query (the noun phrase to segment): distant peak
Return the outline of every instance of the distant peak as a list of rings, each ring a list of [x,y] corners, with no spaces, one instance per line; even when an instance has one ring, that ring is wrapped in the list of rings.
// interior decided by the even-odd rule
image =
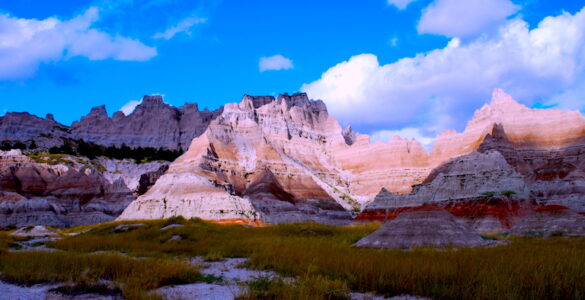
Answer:
[[[503,89],[497,88],[492,91],[492,97],[491,102],[489,106],[493,108],[499,108],[509,110],[515,108],[513,109],[525,108],[525,106],[521,104],[514,100],[512,96],[506,93]]]
[[[160,95],[144,95],[142,100],[142,104],[151,105],[159,105],[164,103],[163,101],[163,97]]]
[[[270,103],[274,101],[276,97],[270,96],[255,96],[247,95],[247,94],[243,96],[242,103],[249,102],[252,104],[255,109]]]
[[[308,95],[305,93],[296,93],[292,95],[287,94],[289,93],[285,93],[280,95],[277,97],[277,100],[283,100],[287,102],[288,103],[307,102],[309,101]]]
[[[97,106],[92,108],[89,114],[89,115],[96,116],[108,116],[105,105],[100,105],[102,106]]]

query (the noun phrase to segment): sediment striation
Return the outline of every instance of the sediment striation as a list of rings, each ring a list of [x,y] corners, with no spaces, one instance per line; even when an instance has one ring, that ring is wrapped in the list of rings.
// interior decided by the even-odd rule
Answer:
[[[432,169],[420,184],[413,185],[412,192],[405,194],[391,193],[383,189],[356,219],[360,220],[385,219],[394,215],[399,208],[432,205],[449,209],[455,214],[459,207],[472,207],[482,203],[488,207],[464,216],[481,231],[503,231],[509,229],[519,220],[539,206],[552,205],[562,205],[579,212],[585,212],[585,118],[578,112],[553,109],[531,109],[519,104],[501,90],[494,90],[492,102],[478,110],[463,133],[446,132],[438,138],[428,158]]]
[[[128,167],[133,179],[121,178],[132,195],[143,194],[125,209],[119,219],[146,219],[176,216],[193,217],[219,221],[257,224],[307,221],[346,225],[358,211],[357,221],[390,220],[402,212],[425,206],[444,209],[456,216],[465,217],[470,225],[480,232],[499,232],[508,230],[522,218],[541,206],[561,205],[580,213],[585,213],[585,118],[578,112],[553,109],[531,109],[518,103],[503,91],[495,89],[490,103],[477,110],[463,132],[447,131],[438,136],[432,149],[427,152],[417,140],[394,137],[387,142],[371,142],[368,136],[340,126],[328,113],[323,101],[309,99],[306,94],[271,96],[244,96],[239,103],[230,103],[215,111],[199,111],[195,104],[175,108],[164,103],[160,96],[146,96],[134,112],[127,116],[119,112],[109,117],[104,107],[97,107],[70,127],[56,123],[50,115],[43,119],[26,114],[8,114],[0,119],[0,139],[32,143],[44,149],[64,139],[82,140],[100,145],[157,148],[187,150],[184,154],[168,166],[142,172],[142,166]],[[88,186],[102,186],[105,194],[114,187],[99,183],[102,179],[115,186],[115,174],[99,172],[93,167],[86,167],[84,176],[94,178]],[[67,172],[53,170],[57,178],[67,178]],[[117,200],[119,196],[107,196],[114,203],[129,203]],[[121,163],[102,161],[103,166]],[[55,195],[52,190],[43,195]]]
[[[92,160],[85,158],[62,155],[42,155],[31,157],[25,156],[18,149],[9,151],[0,151],[0,226],[15,226],[20,227],[37,225],[70,226],[99,223],[115,219],[138,194],[139,190],[145,190],[157,174],[166,168],[167,163],[157,162],[138,164],[129,160],[112,160],[103,158]],[[142,179],[148,176],[151,181]]]
[[[5,117],[0,117],[0,141],[13,142],[21,142],[28,146],[34,143],[34,149],[47,149],[61,146],[69,140],[82,140],[104,146],[115,146],[119,147],[123,145],[133,148],[149,148],[175,150],[187,150],[192,139],[202,134],[206,129],[208,124],[221,113],[222,108],[211,111],[206,109],[200,112],[197,104],[187,104],[177,108],[163,102],[162,96],[144,96],[141,103],[127,116],[119,110],[111,118],[108,114],[104,105],[92,108],[89,114],[69,126],[57,123],[51,114],[43,118],[24,113],[7,113]]]

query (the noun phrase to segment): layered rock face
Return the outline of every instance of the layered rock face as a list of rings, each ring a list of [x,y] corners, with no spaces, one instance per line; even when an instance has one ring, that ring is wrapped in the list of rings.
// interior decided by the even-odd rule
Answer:
[[[193,138],[202,134],[206,129],[209,123],[221,113],[222,109],[211,111],[207,110],[199,111],[197,104],[187,104],[178,108],[164,103],[161,96],[144,96],[142,102],[130,115],[126,116],[121,112],[117,112],[110,118],[104,106],[94,107],[88,115],[75,122],[69,127],[55,122],[52,115],[48,115],[44,119],[25,113],[9,113],[0,118],[0,141],[13,141],[24,142],[29,146],[33,141],[39,149],[46,149],[56,146],[61,146],[66,139],[81,140],[105,146],[120,146],[124,145],[134,148],[138,147],[174,150],[186,150]]]
[[[61,137],[69,136],[69,129],[67,126],[57,123],[50,114],[43,118],[38,117],[25,112],[23,113],[7,113],[4,117],[0,117],[0,141],[5,141],[18,142],[30,144],[34,140],[37,147],[48,148],[62,145]]]
[[[337,220],[340,212],[357,209],[385,188],[357,219],[379,218],[401,207],[414,207],[431,204],[468,217],[476,228],[501,230],[509,227],[536,206],[556,202],[579,210],[583,203],[583,176],[585,120],[579,113],[556,110],[529,109],[517,103],[501,90],[494,90],[492,103],[479,109],[463,133],[446,132],[437,139],[435,147],[428,154],[418,141],[395,137],[386,143],[370,143],[368,136],[355,133],[349,128],[343,129],[328,115],[323,102],[309,100],[305,94],[283,95],[276,98],[245,96],[240,103],[227,104],[221,115],[211,122],[204,134],[194,140],[188,152],[172,164],[167,174],[145,195],[133,203],[122,215],[123,219],[170,217],[174,215],[195,216],[213,220],[240,219],[273,223],[310,220],[325,221]],[[506,196],[498,194],[508,190]]]
[[[395,219],[383,225],[376,231],[358,241],[354,246],[359,247],[390,249],[394,248],[401,249],[410,249],[416,247],[432,247],[436,248],[455,247],[475,247],[487,245],[486,243],[477,232],[470,227],[465,221],[455,217],[446,211],[438,209],[420,209],[415,211],[404,212]]]
[[[192,139],[202,134],[211,120],[218,116],[222,110],[211,111],[207,110],[199,111],[197,104],[190,104],[177,108],[164,103],[161,96],[145,96],[142,101],[130,115],[126,116],[121,112],[115,113],[113,117],[109,117],[104,106],[93,108],[90,113],[78,122],[74,122],[71,127],[72,138],[80,139],[102,145],[109,146],[119,146],[126,145],[133,148],[138,147],[161,148],[176,150],[178,149],[187,150]]]
[[[540,207],[517,223],[510,231],[510,235],[525,236],[542,236],[546,237],[553,236],[585,236],[585,217],[565,207],[557,205],[549,205],[547,206]]]
[[[429,164],[433,169],[422,183],[414,186],[410,194],[398,194],[381,191],[373,202],[369,204],[358,218],[362,220],[387,218],[398,208],[431,204],[449,209],[455,214],[462,206],[473,207],[480,203],[492,208],[478,210],[476,214],[466,215],[473,224],[484,231],[502,231],[511,227],[522,217],[539,205],[560,204],[581,212],[585,211],[585,119],[580,113],[553,109],[530,109],[517,103],[501,90],[495,90],[492,102],[477,111],[463,133],[447,132],[439,137],[429,156]],[[486,211],[494,212],[486,215]]]
[[[177,215],[215,220],[243,220],[253,222],[277,223],[299,221],[314,221],[338,224],[346,223],[351,219],[348,210],[353,208],[350,197],[342,193],[345,183],[328,152],[328,139],[342,139],[341,129],[335,120],[328,115],[324,104],[320,101],[310,101],[305,94],[285,95],[277,98],[245,96],[240,103],[227,104],[222,114],[210,124],[206,132],[193,141],[188,151],[171,165],[168,172],[145,194],[131,204],[122,214],[121,219],[137,219],[162,218]]]
[[[92,161],[84,158],[66,156],[48,157],[37,157],[36,161],[24,155],[18,149],[5,152],[0,151],[0,226],[14,225],[18,227],[36,225],[65,226],[99,223],[115,219],[130,202],[136,198],[137,192],[141,187],[141,179],[166,167],[164,163],[157,162],[138,165],[129,160],[121,161],[102,159]]]

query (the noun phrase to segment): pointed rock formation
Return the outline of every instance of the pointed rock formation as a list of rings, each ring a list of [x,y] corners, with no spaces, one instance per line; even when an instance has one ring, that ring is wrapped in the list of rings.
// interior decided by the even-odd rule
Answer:
[[[119,146],[126,145],[133,148],[138,147],[161,148],[174,150],[179,149],[186,150],[192,139],[204,132],[210,121],[219,115],[222,109],[215,111],[199,111],[197,104],[187,104],[181,108],[176,108],[163,102],[162,96],[144,96],[141,102],[132,113],[127,116],[119,112],[115,114],[113,118],[109,118],[104,105],[93,108],[90,113],[78,122],[74,122],[71,127],[72,138],[107,146]]]
[[[186,150],[189,146],[192,139],[202,134],[206,129],[208,124],[221,113],[222,108],[212,111],[207,110],[199,111],[198,104],[186,104],[178,109],[163,102],[162,96],[144,96],[141,102],[132,113],[126,116],[121,112],[117,112],[110,118],[104,105],[92,108],[89,114],[83,117],[69,127],[56,122],[52,114],[48,114],[45,119],[34,116],[27,113],[9,113],[0,118],[0,142],[4,141],[13,143],[22,142],[29,145],[34,141],[36,147],[43,149],[62,146],[67,139],[82,140],[104,146],[120,146],[125,145],[133,148],[137,147],[174,150]]]
[[[359,240],[354,246],[359,247],[390,249],[411,249],[417,247],[423,247],[442,248],[453,247],[457,248],[464,247],[475,247],[487,245],[486,243],[477,232],[474,231],[466,222],[455,217],[446,211],[435,209],[420,209],[422,210],[403,212],[395,219],[386,223],[373,233]]]
[[[339,124],[329,116],[322,102],[309,100],[305,94],[284,95],[277,98],[244,96],[240,103],[227,104],[222,114],[211,123],[205,133],[193,141],[189,150],[172,164],[167,172],[152,189],[129,206],[120,219],[145,219],[166,217],[178,215],[215,220],[242,220],[253,222],[260,220],[269,223],[300,221],[322,221],[328,223],[348,223],[351,217],[344,208],[351,209],[353,204],[332,192],[342,180],[330,159],[326,154],[327,140],[333,137],[341,139]]]

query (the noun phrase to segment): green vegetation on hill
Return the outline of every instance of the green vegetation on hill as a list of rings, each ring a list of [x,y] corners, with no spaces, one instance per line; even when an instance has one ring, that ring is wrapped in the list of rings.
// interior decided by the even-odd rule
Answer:
[[[112,146],[107,147],[98,145],[93,143],[88,143],[82,140],[70,145],[73,143],[65,143],[63,146],[50,148],[49,151],[52,154],[66,154],[82,156],[92,159],[101,156],[116,159],[133,159],[137,162],[144,162],[161,160],[166,161],[173,161],[183,153],[181,150],[170,150],[161,148],[157,149],[153,148],[144,148],[140,147],[136,148],[131,148],[125,145],[120,147]]]
[[[162,161],[173,161],[183,153],[183,150],[172,150],[160,148],[141,147],[135,148],[131,148],[125,145],[119,147],[115,146],[103,146],[81,140],[63,139],[63,145],[58,147],[53,147],[47,150],[50,154],[61,155],[69,155],[86,157],[92,159],[99,157],[105,157],[115,159],[133,159],[137,162]],[[32,153],[38,152],[42,153],[34,141],[25,144],[24,142],[3,140],[0,144],[0,150],[5,151],[13,149],[18,149]]]
[[[257,228],[211,224],[197,219],[187,220],[174,218],[160,221],[145,221],[143,226],[124,232],[119,232],[116,228],[120,223],[103,224],[86,233],[54,242],[48,245],[70,252],[85,253],[97,251],[109,251],[122,252],[132,256],[172,259],[192,256],[223,257],[251,257],[247,265],[253,268],[274,270],[285,276],[295,277],[296,281],[290,283],[279,280],[260,279],[250,284],[251,290],[243,299],[342,299],[347,291],[374,292],[388,296],[408,294],[438,299],[585,299],[585,239],[580,238],[526,239],[514,239],[510,245],[496,247],[437,251],[429,249],[419,249],[412,251],[394,251],[355,248],[350,246],[362,237],[374,231],[378,225],[366,225],[338,227],[315,224],[294,224]],[[161,230],[165,225],[180,223],[185,226]],[[170,240],[174,235],[182,236],[182,240]]]

